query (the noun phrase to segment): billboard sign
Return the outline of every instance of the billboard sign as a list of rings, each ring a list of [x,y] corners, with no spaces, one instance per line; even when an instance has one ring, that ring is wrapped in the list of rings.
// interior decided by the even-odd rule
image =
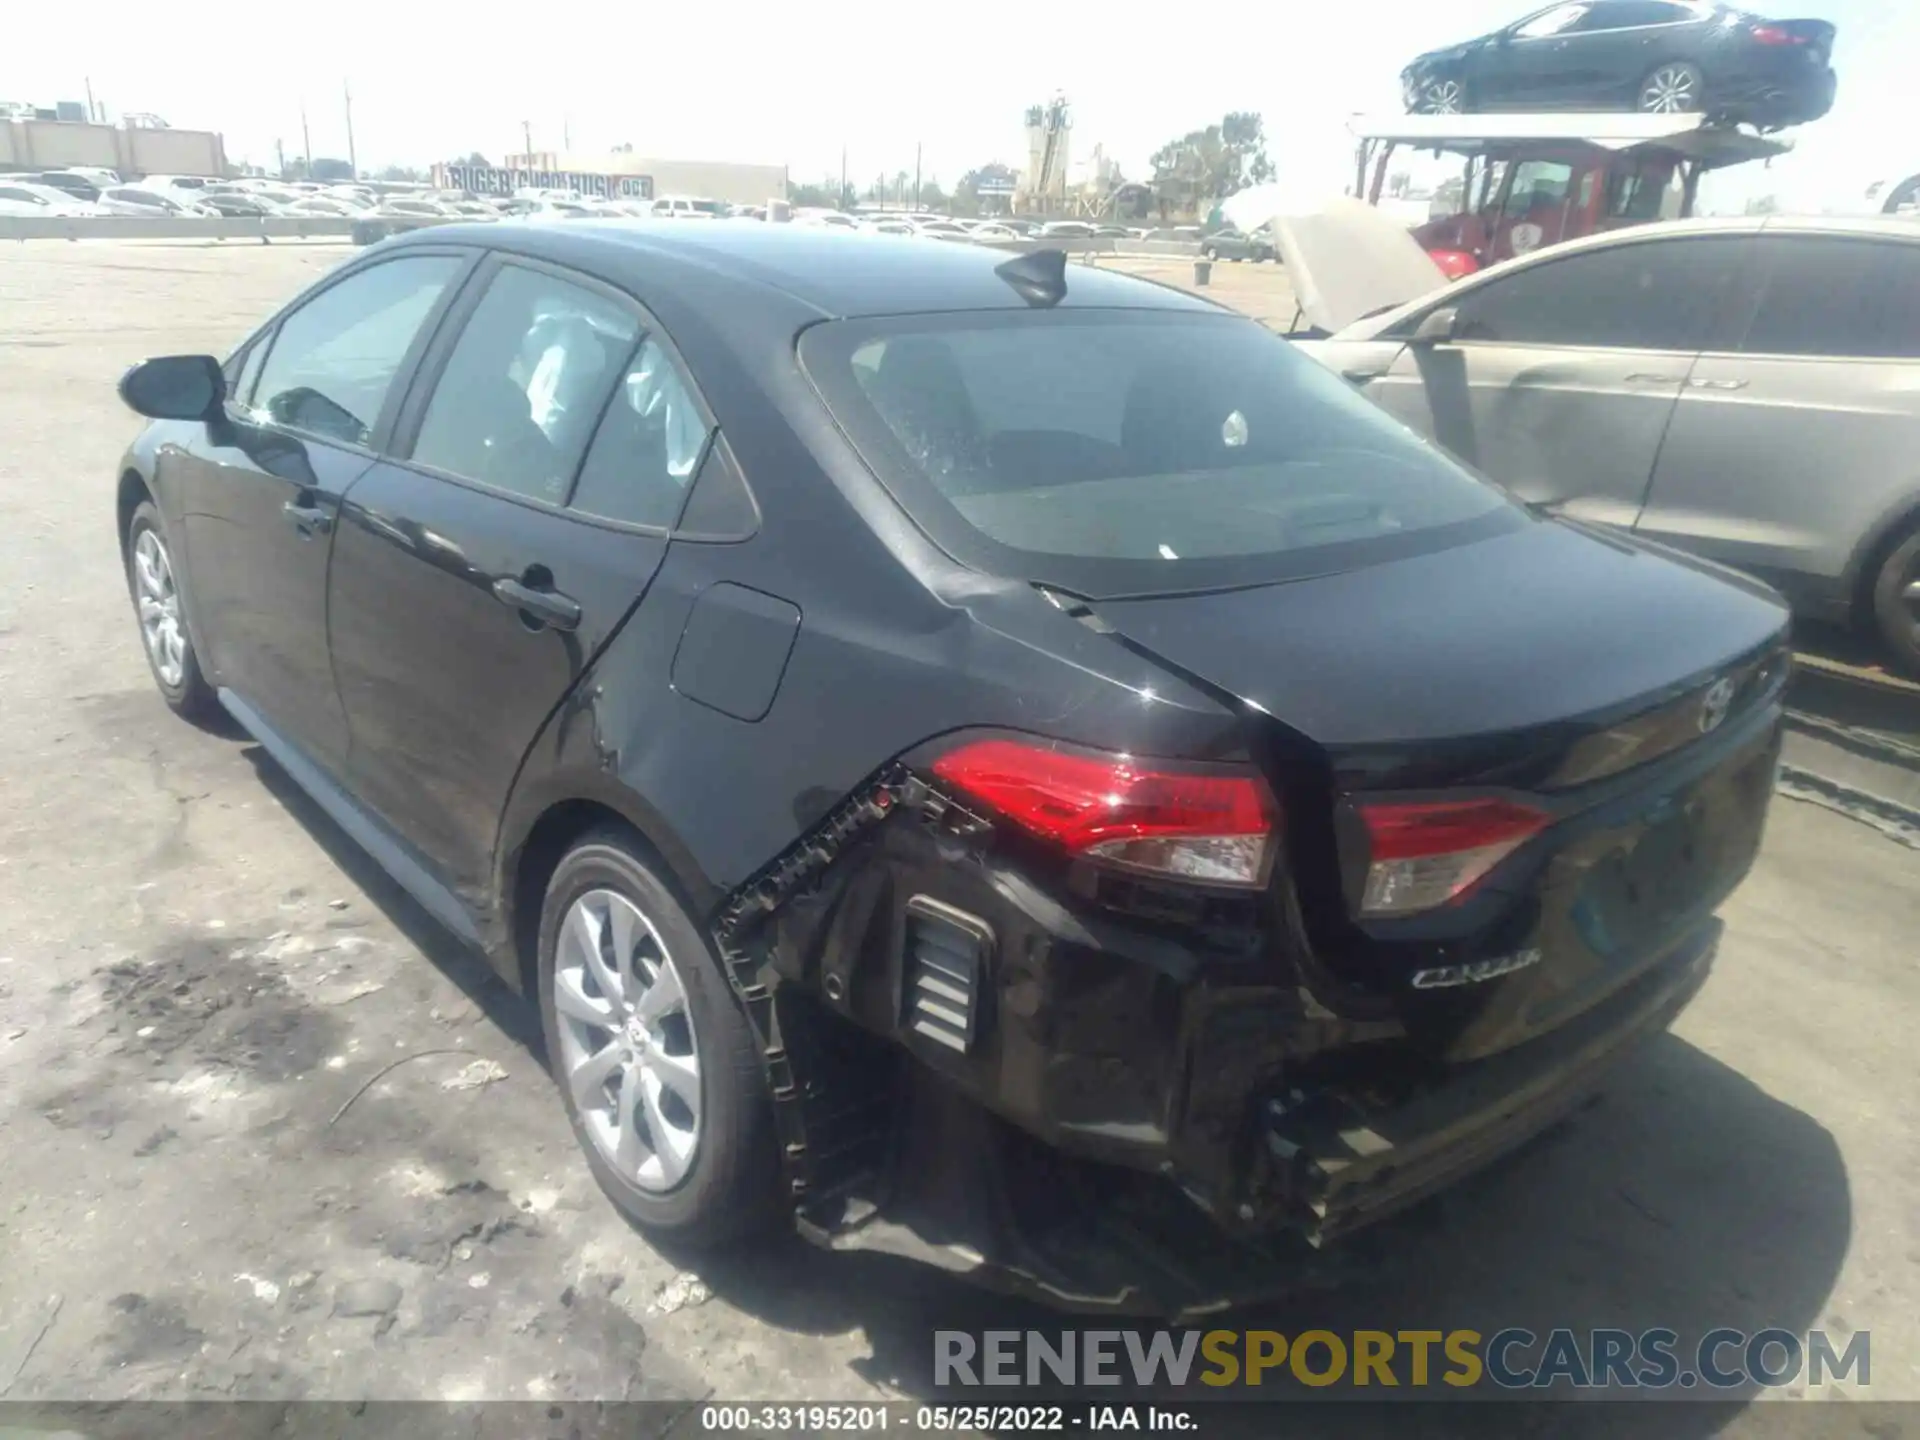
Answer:
[[[433,182],[438,188],[463,190],[475,195],[510,197],[520,190],[557,190],[604,198],[651,199],[654,192],[651,176],[589,174],[581,172],[500,168],[453,164],[434,166]]]

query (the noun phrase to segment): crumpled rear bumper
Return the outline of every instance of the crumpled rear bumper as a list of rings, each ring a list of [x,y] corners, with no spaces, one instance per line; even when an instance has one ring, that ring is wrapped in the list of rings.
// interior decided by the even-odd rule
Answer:
[[[1524,1143],[1585,1102],[1636,1047],[1664,1030],[1701,987],[1709,973],[1723,926],[1713,919],[1642,979],[1549,1036],[1458,1069],[1444,1083],[1393,1104],[1333,1091],[1277,1099],[1270,1104],[1265,1142],[1273,1160],[1266,1184],[1286,1223],[1318,1246],[1415,1204]]]

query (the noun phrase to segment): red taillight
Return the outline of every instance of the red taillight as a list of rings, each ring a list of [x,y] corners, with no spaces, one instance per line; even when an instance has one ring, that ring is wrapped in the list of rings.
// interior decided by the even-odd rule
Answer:
[[[1005,738],[969,742],[934,761],[933,772],[952,787],[1034,834],[1073,852],[1138,869],[1195,881],[1251,886],[1263,884],[1276,818],[1257,775],[1194,771],[1119,755],[1089,754]]]
[[[1362,916],[1379,917],[1416,913],[1460,898],[1503,860],[1548,825],[1551,817],[1536,809],[1500,799],[1480,798],[1432,803],[1362,803],[1357,808],[1369,836],[1369,865],[1360,907]]]
[[[1807,43],[1806,37],[1773,25],[1762,24],[1751,27],[1749,34],[1757,44],[1776,46],[1787,45],[1801,45]]]

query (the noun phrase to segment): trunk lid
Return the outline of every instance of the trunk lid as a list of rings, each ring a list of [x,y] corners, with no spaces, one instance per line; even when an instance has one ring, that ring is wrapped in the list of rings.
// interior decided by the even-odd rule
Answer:
[[[1580,743],[1710,682],[1720,671],[1781,641],[1787,610],[1774,592],[1730,572],[1558,521],[1539,520],[1503,535],[1337,574],[1219,593],[1096,602],[1096,613],[1135,645],[1268,713],[1324,750],[1353,783],[1369,787],[1458,784],[1500,776],[1507,784],[1544,782],[1577,754]],[[1527,781],[1516,763],[1529,756],[1536,773]]]
[[[1452,1062],[1492,1055],[1558,1028],[1679,955],[1753,862],[1777,759],[1787,609],[1768,588],[1708,565],[1559,521],[1537,520],[1504,535],[1338,574],[1233,592],[1092,603],[1097,618],[1133,645],[1273,716],[1266,748],[1287,823],[1288,868],[1313,947],[1337,974],[1386,999],[1403,1019],[1418,1051]],[[1365,918],[1359,896],[1372,858],[1361,809],[1454,798],[1516,796],[1549,816],[1547,828],[1460,897],[1405,916]]]

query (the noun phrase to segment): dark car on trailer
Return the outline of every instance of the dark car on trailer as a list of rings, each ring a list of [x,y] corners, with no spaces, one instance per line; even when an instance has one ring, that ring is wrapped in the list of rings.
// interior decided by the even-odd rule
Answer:
[[[1836,27],[1816,19],[1773,20],[1708,0],[1581,0],[1549,6],[1488,35],[1421,55],[1402,72],[1403,97],[1409,111],[1428,113],[1576,110],[1693,113],[1773,129],[1820,119],[1831,109],[1837,87],[1831,59]]]
[[[1286,1283],[1313,1245],[1407,1205],[1548,1125],[1699,989],[1718,943],[1714,910],[1755,856],[1778,754],[1785,612],[1770,592],[1705,565],[1531,512],[1389,420],[1351,387],[1257,323],[1175,290],[1035,255],[876,238],[849,268],[842,238],[788,227],[582,224],[449,226],[383,243],[301,295],[230,356],[151,359],[122,379],[122,397],[153,419],[120,471],[118,530],[148,658],[167,703],[191,717],[223,707],[424,905],[541,1005],[547,1051],[587,1163],[622,1211],[654,1230],[712,1242],[789,1215],[813,1238],[910,1254],[1068,1304],[1176,1312]]]

